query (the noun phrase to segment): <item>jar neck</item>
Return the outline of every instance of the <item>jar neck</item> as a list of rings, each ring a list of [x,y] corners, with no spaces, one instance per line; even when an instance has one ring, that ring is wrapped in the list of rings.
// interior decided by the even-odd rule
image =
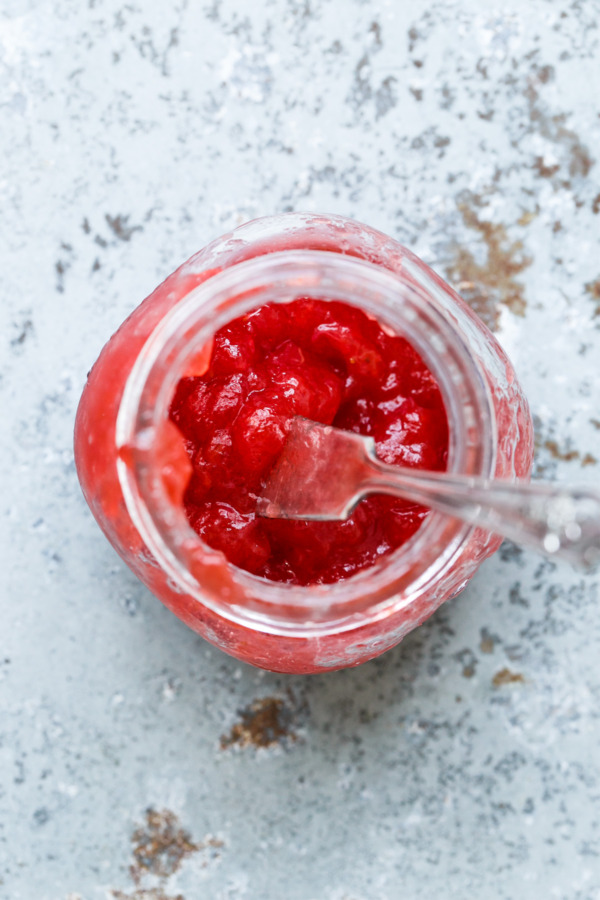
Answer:
[[[230,565],[221,553],[206,546],[189,526],[181,500],[186,478],[182,440],[169,420],[169,406],[180,377],[203,374],[207,367],[214,333],[228,322],[265,303],[310,298],[341,301],[358,307],[396,334],[405,337],[425,361],[440,387],[449,421],[448,471],[491,478],[495,463],[495,420],[486,380],[459,329],[434,300],[425,273],[408,259],[400,275],[362,260],[327,251],[297,250],[272,253],[240,263],[220,272],[181,298],[154,330],[142,350],[127,381],[117,420],[118,473],[128,511],[148,548],[169,576],[174,589],[189,595],[230,620],[261,631],[301,636],[351,629],[357,621],[386,615],[390,605],[409,604],[450,566],[472,527],[433,512],[408,542],[370,568],[335,584],[305,587],[276,583],[257,577]]]

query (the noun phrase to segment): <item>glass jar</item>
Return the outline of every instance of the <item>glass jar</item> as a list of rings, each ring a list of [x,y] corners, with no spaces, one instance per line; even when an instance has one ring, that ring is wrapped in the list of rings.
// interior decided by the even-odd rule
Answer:
[[[75,459],[83,492],[104,533],[131,569],[168,608],[207,640],[240,660],[275,671],[307,673],[358,665],[388,650],[464,587],[483,560],[501,545],[498,537],[433,511],[409,541],[372,567],[338,583],[303,587],[272,582],[236,568],[195,534],[185,516],[182,497],[191,470],[181,436],[168,417],[170,401],[180,377],[202,374],[207,367],[213,334],[227,322],[267,302],[288,302],[301,297],[338,300],[358,306],[413,344],[434,374],[443,396],[450,427],[448,471],[512,480],[529,478],[532,460],[532,425],[528,406],[512,367],[493,336],[453,290],[412,253],[384,234],[343,217],[289,214],[252,221],[210,244],[178,269],[135,310],[106,345],[90,373],[78,410],[75,429]]]

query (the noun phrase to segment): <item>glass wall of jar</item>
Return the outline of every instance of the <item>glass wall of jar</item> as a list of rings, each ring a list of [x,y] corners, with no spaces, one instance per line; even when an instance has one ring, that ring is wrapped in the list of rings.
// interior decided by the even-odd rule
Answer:
[[[464,587],[483,560],[497,549],[501,539],[433,511],[409,541],[368,569],[337,583],[304,587],[272,582],[239,569],[205,544],[191,528],[184,512],[183,495],[191,470],[181,435],[169,419],[169,407],[179,378],[204,374],[210,357],[212,337],[224,324],[267,302],[287,303],[299,298],[341,301],[359,308],[394,333],[405,337],[424,359],[440,387],[449,421],[448,471],[511,479],[528,478],[532,459],[532,424],[527,404],[512,367],[494,337],[452,289],[415,256],[392,239],[361,224],[340,217],[291,214],[253,221],[211,244],[178,269],[136,309],[106,345],[91,372],[79,406],[75,432],[76,463],[84,494],[104,533],[134,572],[176,615],[213,644],[246,662],[281,672],[314,672],[360,664],[397,644],[408,633]]]

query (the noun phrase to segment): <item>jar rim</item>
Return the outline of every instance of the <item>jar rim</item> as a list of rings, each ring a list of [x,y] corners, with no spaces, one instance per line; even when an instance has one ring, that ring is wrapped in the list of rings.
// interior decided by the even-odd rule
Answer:
[[[340,300],[360,307],[396,332],[401,332],[424,358],[442,390],[450,427],[449,471],[491,478],[496,464],[496,423],[489,385],[478,359],[471,353],[457,324],[434,302],[435,285],[409,255],[400,274],[363,259],[327,250],[282,250],[232,264],[182,296],[152,331],[129,374],[120,405],[116,430],[118,475],[128,511],[146,546],[169,576],[174,590],[191,596],[225,618],[255,630],[303,637],[352,629],[367,611],[371,622],[407,605],[443,578],[475,528],[431,510],[425,522],[406,543],[374,565],[346,579],[327,585],[298,586],[273,582],[244,571],[228,563],[220,552],[207,547],[189,526],[183,509],[170,502],[159,469],[156,440],[164,426],[175,387],[191,358],[228,321],[266,302],[286,302],[299,296]]]

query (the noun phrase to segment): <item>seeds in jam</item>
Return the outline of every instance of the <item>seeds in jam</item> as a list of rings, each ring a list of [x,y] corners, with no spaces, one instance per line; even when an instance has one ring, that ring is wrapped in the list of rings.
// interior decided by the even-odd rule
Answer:
[[[429,511],[411,502],[376,494],[362,501],[347,521],[329,522],[265,519],[255,516],[256,501],[284,444],[290,420],[296,415],[374,437],[378,456],[387,463],[438,471],[446,468],[449,426],[438,385],[424,362],[404,338],[389,334],[373,319],[352,306],[336,301],[302,299],[286,304],[268,304],[230,322],[216,333],[209,368],[204,375],[179,380],[169,414],[184,436],[193,471],[184,499],[187,517],[192,527],[208,545],[223,552],[231,564],[271,580],[303,585],[336,582],[370,566],[406,542],[420,526]]]

